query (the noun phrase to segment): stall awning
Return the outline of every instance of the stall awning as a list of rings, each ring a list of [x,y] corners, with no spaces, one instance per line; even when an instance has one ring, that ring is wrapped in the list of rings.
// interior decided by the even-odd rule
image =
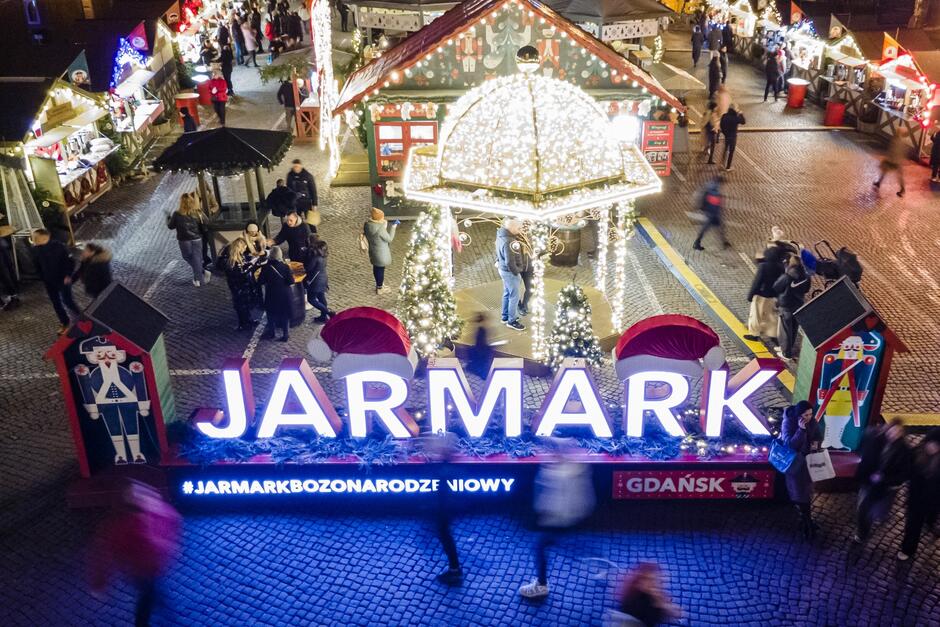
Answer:
[[[834,61],[853,68],[866,65],[868,61],[833,51],[829,53],[828,57]]]
[[[30,141],[26,145],[27,148],[47,148],[61,141],[76,132],[75,127],[60,125],[45,133],[42,136]]]
[[[100,107],[95,107],[95,108],[88,110],[77,116],[63,123],[63,126],[67,126],[77,128],[81,128],[89,125],[107,115],[107,110]]]
[[[126,98],[132,96],[134,92],[146,85],[154,76],[155,72],[143,69],[137,69],[124,81],[115,88],[114,93],[122,98]]]
[[[882,75],[887,80],[889,84],[897,86],[907,90],[921,90],[925,88],[923,84],[919,82],[900,75],[892,71],[885,71],[879,70],[878,74]]]

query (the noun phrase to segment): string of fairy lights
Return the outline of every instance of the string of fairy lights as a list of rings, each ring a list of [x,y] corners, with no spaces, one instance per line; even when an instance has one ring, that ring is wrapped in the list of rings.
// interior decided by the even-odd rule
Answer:
[[[595,272],[595,285],[597,289],[603,292],[606,290],[608,249],[610,222],[610,212],[609,208],[605,207],[598,210],[597,227],[597,242]]]
[[[316,79],[320,110],[320,121],[319,144],[321,150],[328,149],[329,155],[329,178],[333,178],[338,170],[341,156],[338,143],[340,118],[333,113],[339,101],[338,84],[333,75],[332,44],[332,12],[330,3],[325,0],[315,0],[311,8],[311,22],[313,30],[313,44],[317,67]]]

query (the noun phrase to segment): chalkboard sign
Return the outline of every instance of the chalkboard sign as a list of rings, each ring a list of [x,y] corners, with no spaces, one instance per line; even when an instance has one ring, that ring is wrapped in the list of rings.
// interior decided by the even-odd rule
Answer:
[[[852,283],[844,277],[795,312],[795,318],[812,345],[817,348],[845,328],[851,326],[873,311],[871,305]]]

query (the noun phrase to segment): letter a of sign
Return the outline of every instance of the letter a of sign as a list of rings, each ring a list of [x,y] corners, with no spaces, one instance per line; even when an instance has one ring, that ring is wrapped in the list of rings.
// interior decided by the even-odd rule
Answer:
[[[482,394],[482,400],[476,403],[458,358],[431,358],[429,362],[427,371],[429,406],[432,432],[437,433],[446,432],[448,415],[447,396],[451,397],[453,409],[470,437],[481,437],[486,430],[500,396],[504,394],[505,436],[517,437],[521,434],[522,416],[522,383],[523,359],[497,358],[493,360]]]
[[[329,399],[306,361],[301,358],[286,358],[281,363],[272,392],[258,431],[258,437],[272,437],[280,426],[310,426],[322,437],[335,437],[342,427],[342,423]],[[288,401],[291,391],[301,410],[299,413],[286,413]]]
[[[588,426],[596,438],[612,438],[612,433],[609,417],[598,395],[594,381],[584,359],[567,358],[563,361],[532,425],[536,435],[543,437],[551,436],[558,426]],[[572,398],[572,393],[576,393],[576,397]]]
[[[704,417],[704,428],[707,437],[720,437],[722,433],[724,412],[726,408],[735,416],[749,432],[755,435],[770,435],[769,430],[750,406],[750,396],[785,368],[777,358],[754,358],[728,382],[728,372],[724,370],[706,370],[703,377],[701,406]]]

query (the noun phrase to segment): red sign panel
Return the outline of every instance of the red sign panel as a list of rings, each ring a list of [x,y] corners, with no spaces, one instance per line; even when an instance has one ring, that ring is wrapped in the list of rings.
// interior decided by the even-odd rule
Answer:
[[[658,470],[614,471],[613,476],[613,499],[765,499],[773,497],[774,470],[697,470]]]
[[[674,123],[667,121],[652,121],[648,120],[643,123],[643,137],[641,147],[644,156],[659,176],[668,176],[671,171],[671,166],[674,131]]]

